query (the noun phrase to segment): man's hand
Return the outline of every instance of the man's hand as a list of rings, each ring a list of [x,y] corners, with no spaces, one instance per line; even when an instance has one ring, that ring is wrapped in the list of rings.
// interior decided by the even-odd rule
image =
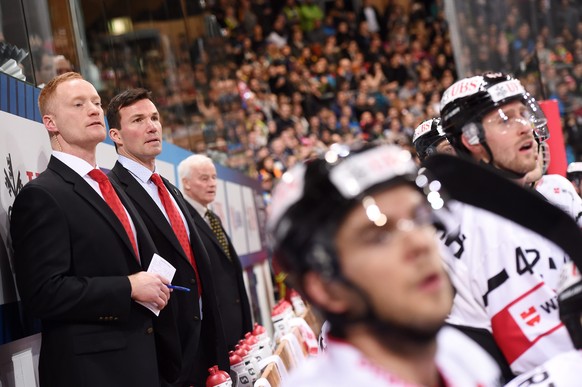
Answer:
[[[131,298],[136,301],[156,304],[160,310],[166,306],[170,296],[170,290],[166,285],[170,283],[168,280],[157,274],[148,273],[144,271],[128,276],[131,286]]]

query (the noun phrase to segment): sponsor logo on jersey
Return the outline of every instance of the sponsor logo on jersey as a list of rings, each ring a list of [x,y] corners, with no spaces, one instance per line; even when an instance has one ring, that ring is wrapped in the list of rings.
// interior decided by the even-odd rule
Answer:
[[[555,294],[542,282],[528,291],[494,315],[491,321],[494,336],[509,363],[513,362],[543,337],[551,334],[564,326],[558,318],[558,303]]]

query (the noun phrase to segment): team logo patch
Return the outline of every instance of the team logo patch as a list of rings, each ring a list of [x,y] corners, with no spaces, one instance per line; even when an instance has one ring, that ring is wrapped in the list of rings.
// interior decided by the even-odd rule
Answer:
[[[551,292],[542,282],[527,292],[493,316],[491,321],[493,333],[496,341],[500,346],[507,360],[511,363],[518,358],[539,340],[544,337],[563,327],[558,317],[558,304],[555,293]]]

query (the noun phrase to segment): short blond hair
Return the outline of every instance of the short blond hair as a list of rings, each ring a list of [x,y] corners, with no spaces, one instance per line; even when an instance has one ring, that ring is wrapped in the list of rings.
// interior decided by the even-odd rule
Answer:
[[[58,86],[63,83],[71,80],[78,79],[82,80],[84,79],[79,73],[73,72],[68,72],[61,75],[55,77],[49,81],[41,91],[40,96],[39,94],[38,104],[41,116],[49,113],[51,109],[51,103],[54,95]]]

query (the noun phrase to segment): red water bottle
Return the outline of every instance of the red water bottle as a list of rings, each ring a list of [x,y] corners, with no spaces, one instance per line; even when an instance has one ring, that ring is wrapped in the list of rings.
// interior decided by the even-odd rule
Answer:
[[[219,369],[217,365],[216,365],[208,369],[209,375],[206,381],[206,387],[232,387],[232,381],[228,373]]]

